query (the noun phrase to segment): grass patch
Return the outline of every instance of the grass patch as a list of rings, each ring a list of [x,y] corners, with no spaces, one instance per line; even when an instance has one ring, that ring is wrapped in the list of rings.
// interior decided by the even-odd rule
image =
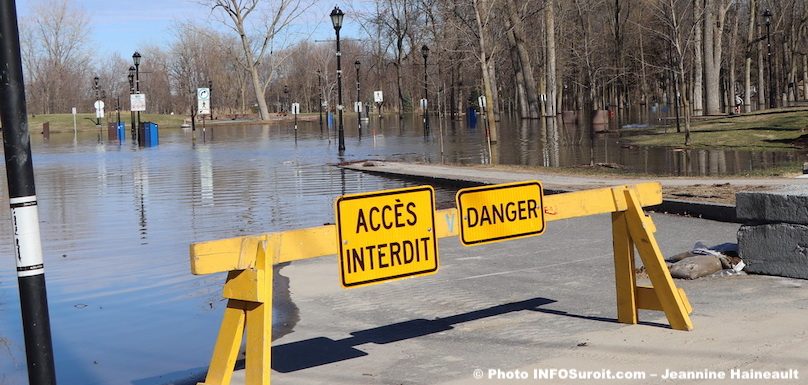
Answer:
[[[50,122],[50,132],[65,132],[73,130],[73,114],[38,114],[33,116],[28,115],[29,132],[41,132],[43,122]],[[169,128],[179,128],[185,118],[183,115],[147,114],[141,113],[141,121],[145,122],[147,121],[156,122],[160,127]],[[76,115],[76,129],[82,131],[96,130],[96,121],[94,113],[80,113]],[[116,121],[116,114],[113,112],[107,114],[107,119],[101,119],[102,127],[106,127],[106,121],[112,122]],[[129,112],[121,112],[121,121],[125,122],[128,130],[131,120]]]
[[[808,132],[808,110],[787,109],[787,110],[764,111],[740,116],[709,118],[702,120],[694,120],[691,129],[691,142],[689,147],[697,148],[716,147],[729,147],[737,149],[760,150],[769,150],[802,148],[797,140],[802,135]],[[674,130],[669,127],[666,134],[664,128],[657,128],[644,131],[638,135],[622,137],[624,141],[638,145],[651,146],[684,147],[684,133],[669,132]]]

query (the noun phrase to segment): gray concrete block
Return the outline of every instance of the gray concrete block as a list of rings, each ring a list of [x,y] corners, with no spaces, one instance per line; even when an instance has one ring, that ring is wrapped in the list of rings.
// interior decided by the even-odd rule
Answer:
[[[781,223],[808,224],[808,185],[794,185],[783,189],[764,192],[740,192],[736,194],[736,213],[739,220],[745,221],[757,224],[770,223]]]
[[[744,269],[750,273],[781,276],[804,279],[808,279],[808,226],[796,224],[767,224],[763,225],[741,226],[738,232],[739,255],[748,266]]]

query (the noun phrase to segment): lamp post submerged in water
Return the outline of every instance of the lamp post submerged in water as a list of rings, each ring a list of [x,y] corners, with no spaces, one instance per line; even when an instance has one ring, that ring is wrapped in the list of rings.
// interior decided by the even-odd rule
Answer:
[[[337,71],[338,101],[337,105],[339,125],[338,126],[338,149],[341,154],[345,149],[343,114],[342,87],[340,40],[340,29],[341,29],[344,16],[344,12],[336,6],[335,7],[330,14],[331,21],[336,35],[336,57]]]

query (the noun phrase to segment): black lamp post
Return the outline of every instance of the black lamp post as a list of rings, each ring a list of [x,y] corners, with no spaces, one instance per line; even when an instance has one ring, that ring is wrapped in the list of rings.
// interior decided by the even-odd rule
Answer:
[[[339,125],[338,128],[338,149],[340,153],[344,152],[345,148],[344,132],[343,115],[342,94],[341,65],[340,40],[340,29],[341,29],[344,16],[344,12],[336,6],[335,7],[330,14],[330,16],[336,35],[336,55],[337,71],[338,99],[337,104]]]
[[[134,81],[136,69],[134,66],[130,66],[127,77],[129,82],[130,88],[130,95],[135,94],[135,86]],[[135,126],[136,128],[135,114],[131,106],[131,96],[130,99],[130,105],[131,125],[130,130],[132,139],[135,140],[136,138],[136,133]]]
[[[283,90],[284,95],[284,99],[281,108],[281,112],[288,112],[289,108],[288,104],[289,100],[288,95],[289,91],[287,85],[284,85]]]
[[[209,98],[209,102],[210,116],[210,120],[213,120],[214,118],[213,104],[212,103],[213,85],[212,80],[208,80]]]
[[[132,57],[133,59],[135,70],[135,93],[140,95],[139,84],[139,68],[141,56],[140,52],[135,51]],[[136,122],[139,130],[140,121],[141,123],[140,116],[140,111],[137,111],[136,116]],[[135,131],[137,134],[137,129]],[[138,144],[140,141],[138,139]]]
[[[770,10],[766,9],[763,13],[765,20],[766,29],[767,37],[768,61],[769,94],[769,108],[776,108],[775,87],[773,80],[772,65],[772,52],[770,36],[770,30],[771,18],[772,14]]]
[[[424,60],[424,83],[423,96],[424,100],[423,111],[423,115],[424,135],[427,135],[429,129],[428,112],[428,90],[427,86],[428,82],[427,67],[427,58],[429,53],[429,49],[426,45],[422,45],[421,50],[422,55]]]
[[[321,70],[319,69],[315,72],[317,72],[318,80],[318,91],[319,99],[318,103],[319,107],[319,119],[320,127],[321,133],[323,128],[322,100],[322,84],[321,86],[322,77]]]
[[[96,99],[94,106],[98,111],[98,104],[100,99],[99,88],[99,83],[100,79],[97,75],[93,79],[93,87],[95,95],[95,101]],[[96,111],[96,126],[100,126],[100,117],[99,119],[98,114]]]
[[[356,97],[357,105],[356,103],[357,112],[357,116],[358,128],[361,136],[361,122],[362,108],[360,104],[361,103],[360,82],[360,65],[361,65],[360,61],[356,60],[354,64],[356,71]]]

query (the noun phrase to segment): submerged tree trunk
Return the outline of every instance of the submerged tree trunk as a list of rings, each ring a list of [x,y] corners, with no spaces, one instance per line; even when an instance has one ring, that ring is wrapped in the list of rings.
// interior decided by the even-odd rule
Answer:
[[[530,118],[528,99],[525,88],[525,81],[519,56],[517,52],[516,41],[510,21],[506,19],[506,28],[509,30],[507,34],[508,40],[510,45],[511,59],[514,69],[514,75],[516,90],[516,98],[519,105],[519,115],[521,119],[526,119]]]
[[[520,64],[519,68],[522,72],[527,100],[529,115],[523,115],[522,118],[539,119],[539,100],[537,88],[537,83],[533,74],[533,67],[528,50],[525,44],[525,40],[523,24],[522,20],[517,12],[518,8],[514,0],[510,0],[508,4],[509,14],[509,22],[505,22],[510,25],[509,29],[512,31],[515,42],[514,43]]]
[[[476,21],[479,33],[479,45],[480,53],[479,57],[481,68],[484,92],[486,99],[487,108],[485,108],[491,143],[497,143],[497,127],[494,110],[496,107],[494,96],[494,85],[491,78],[488,53],[486,41],[486,23],[483,21],[487,19],[487,0],[473,0]]]

